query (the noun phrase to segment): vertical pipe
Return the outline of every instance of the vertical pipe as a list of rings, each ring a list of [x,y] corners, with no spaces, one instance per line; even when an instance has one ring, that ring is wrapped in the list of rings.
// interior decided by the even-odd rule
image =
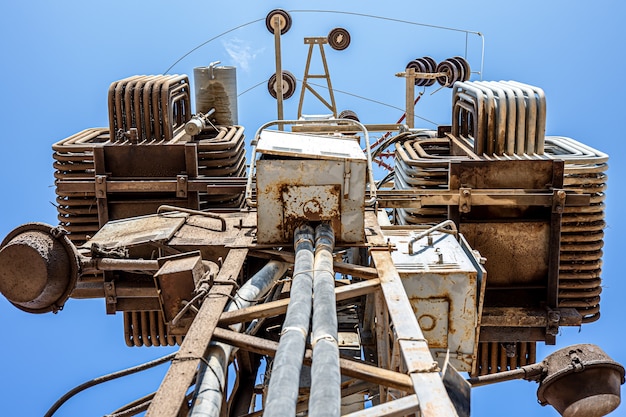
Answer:
[[[414,68],[406,68],[406,90],[405,95],[406,113],[406,123],[409,128],[414,128],[414,120],[415,118],[414,113],[415,83],[415,72]]]
[[[290,300],[273,364],[264,413],[264,417],[281,416],[295,416],[296,406],[300,382],[300,376],[311,314],[313,261],[313,230],[308,224],[297,228],[294,234],[295,258]]]
[[[201,363],[198,375],[191,409],[188,415],[192,417],[219,417],[222,405],[225,388],[226,374],[233,348],[232,346],[218,342],[212,342],[205,357],[208,363]],[[287,264],[276,261],[270,261],[258,272],[242,286],[227,306],[225,311],[232,311],[247,307],[255,300],[267,293],[275,281],[281,277],[288,268]],[[241,323],[230,326],[231,330],[241,331]]]
[[[314,295],[313,306],[312,337],[313,353],[311,373],[311,386],[309,402],[309,417],[316,417],[341,416],[341,376],[339,362],[338,335],[338,327],[336,310],[335,285],[333,265],[334,232],[329,224],[321,224],[316,229],[313,288]]]
[[[283,82],[282,73],[281,40],[281,29],[280,20],[286,18],[277,14],[274,18],[274,24],[273,28],[274,30],[275,52],[276,76],[277,111],[277,116],[278,120],[284,120],[283,109],[283,93],[282,82]],[[282,130],[282,126],[279,124],[279,130]]]

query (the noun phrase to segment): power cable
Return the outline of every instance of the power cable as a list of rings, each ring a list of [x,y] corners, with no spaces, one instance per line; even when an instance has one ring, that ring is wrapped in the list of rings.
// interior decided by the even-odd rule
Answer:
[[[86,389],[105,382],[149,369],[169,361],[175,357],[176,352],[174,352],[165,356],[133,367],[124,369],[113,373],[95,378],[80,385],[72,389],[56,401],[50,409],[46,413],[43,417],[52,417],[57,410],[68,400],[75,395]]]

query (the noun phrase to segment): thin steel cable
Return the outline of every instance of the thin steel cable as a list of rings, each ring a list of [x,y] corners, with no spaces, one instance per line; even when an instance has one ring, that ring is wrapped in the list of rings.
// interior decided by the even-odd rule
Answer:
[[[80,385],[72,389],[56,401],[50,409],[46,413],[43,417],[50,417],[68,400],[75,395],[86,389],[105,382],[125,376],[146,370],[164,363],[174,358],[177,352],[175,352],[159,358],[130,368],[124,369],[113,373],[95,378]]]
[[[379,16],[361,13],[341,11],[331,10],[289,10],[290,13],[329,13],[351,15],[389,21],[430,28],[465,33],[466,35],[471,34],[477,35],[483,39],[483,57],[484,55],[484,35],[480,32],[472,31],[468,30],[437,25],[426,24],[398,19]],[[186,57],[207,44],[231,32],[258,22],[265,20],[265,16],[264,18],[257,19],[232,28],[209,39],[193,48],[179,58],[163,72],[163,75],[167,74],[170,70]],[[467,38],[466,40],[466,55],[467,53]],[[481,65],[481,76],[482,74],[482,63]]]
[[[476,34],[474,35],[482,36],[481,32],[471,31],[467,30],[436,25],[427,24],[386,17],[361,13],[331,10],[289,10],[288,13],[329,13],[340,14],[353,15],[357,16],[390,21],[407,24],[418,26],[427,27],[437,29],[453,31],[465,33]]]
[[[381,105],[395,109],[400,111],[405,112],[405,109],[376,100],[370,99],[366,97],[334,88],[333,87],[333,91],[358,98],[363,100],[372,102]],[[417,115],[414,115],[415,117],[424,121],[432,124],[436,126],[438,125],[438,123]],[[310,82],[307,83],[315,86],[328,89],[328,87],[323,85]],[[298,79],[299,82],[303,82],[303,80]]]
[[[239,29],[261,21],[265,20],[265,18],[260,18],[262,19],[257,19],[240,25],[230,29],[215,36],[202,43],[190,50],[173,63],[169,68],[163,72],[163,75],[167,74],[172,68],[185,58],[197,50],[209,43],[229,33]]]

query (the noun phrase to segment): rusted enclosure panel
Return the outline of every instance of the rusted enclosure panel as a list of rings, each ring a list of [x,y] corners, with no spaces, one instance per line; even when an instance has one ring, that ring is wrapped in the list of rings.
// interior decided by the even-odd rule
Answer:
[[[548,243],[550,230],[548,222],[536,222],[500,222],[478,223],[461,223],[460,230],[473,248],[479,248],[481,255],[486,258],[485,266],[489,273],[489,288],[516,287],[547,286],[548,265],[550,252]]]
[[[486,274],[464,240],[457,241],[454,235],[436,231],[412,243],[413,237],[425,229],[384,229],[384,236],[397,248],[392,253],[392,257],[419,323],[434,358],[442,367],[448,350],[450,355],[450,361],[457,370],[472,372],[476,365],[475,361],[477,353],[479,330],[478,324],[482,308],[482,299]],[[410,255],[409,245],[414,246]]]
[[[362,242],[364,234],[364,207],[366,176],[366,158],[355,140],[331,137],[270,131],[263,131],[256,149],[262,156],[256,163],[258,211],[258,231],[257,238],[259,243],[282,243],[290,241],[296,227],[306,221],[318,222],[322,221],[331,222],[337,241],[347,243]]]
[[[170,324],[175,317],[184,306],[181,302],[192,300],[196,282],[202,277],[204,270],[202,263],[202,259],[199,252],[194,253],[184,254],[183,256],[177,255],[169,258],[163,258],[159,260],[161,267],[154,276],[155,283],[158,291],[161,309],[166,323]],[[187,318],[187,323],[180,324],[189,324],[191,320]]]

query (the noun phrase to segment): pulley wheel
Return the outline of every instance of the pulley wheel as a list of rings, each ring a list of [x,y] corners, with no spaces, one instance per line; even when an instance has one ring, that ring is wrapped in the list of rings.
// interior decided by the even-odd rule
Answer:
[[[282,71],[282,87],[283,99],[287,99],[291,97],[295,93],[296,87],[296,79],[294,75],[288,71]],[[273,74],[268,81],[268,90],[270,94],[273,98],[277,98],[277,88],[276,84],[277,80],[276,74]]]
[[[338,27],[340,28],[335,28],[330,31],[327,37],[329,44],[333,49],[338,50],[345,50],[350,44],[351,39],[349,33],[346,29]]]
[[[282,9],[274,9],[268,13],[265,20],[266,26],[269,32],[273,34],[274,32],[275,21],[275,17],[279,17],[279,26],[281,35],[286,33],[291,27],[292,23],[291,17],[288,12]]]
[[[465,58],[458,56],[453,57],[462,64],[464,68],[465,78],[461,81],[468,81],[470,78],[471,74],[471,70],[470,66],[468,62]]]

